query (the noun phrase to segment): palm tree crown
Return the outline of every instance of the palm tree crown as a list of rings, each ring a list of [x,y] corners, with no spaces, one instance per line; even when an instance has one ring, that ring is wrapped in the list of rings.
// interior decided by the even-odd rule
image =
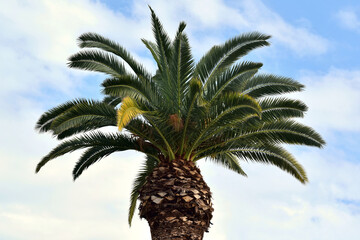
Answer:
[[[320,147],[325,143],[320,135],[309,127],[296,122],[293,118],[303,117],[307,107],[303,102],[279,96],[283,94],[302,90],[304,86],[298,82],[286,77],[257,73],[263,64],[249,61],[237,62],[251,50],[268,45],[270,36],[256,32],[246,33],[233,38],[220,45],[214,46],[196,63],[192,56],[188,38],[184,31],[186,24],[181,21],[174,40],[170,40],[155,13],[151,10],[152,24],[155,42],[141,39],[153,56],[158,68],[155,74],[151,74],[128,53],[122,46],[96,33],[85,33],[79,37],[79,45],[83,50],[69,58],[69,67],[104,73],[109,77],[102,83],[102,91],[105,97],[102,101],[83,99],[76,99],[55,107],[44,113],[38,121],[36,127],[41,132],[50,132],[59,139],[66,139],[56,147],[39,162],[36,169],[36,173],[49,161],[70,152],[80,149],[86,149],[76,164],[72,174],[75,180],[84,170],[104,157],[118,151],[135,150],[147,155],[144,165],[134,183],[129,214],[129,223],[131,221],[139,194],[139,189],[144,185],[146,178],[161,161],[171,161],[178,158],[195,162],[205,158],[220,164],[229,169],[246,176],[240,165],[239,160],[251,161],[272,164],[289,173],[304,184],[308,181],[305,170],[281,144],[296,144]],[[115,126],[119,130],[112,133],[103,133],[100,129],[107,126]],[[125,64],[130,68],[131,72],[125,68]]]

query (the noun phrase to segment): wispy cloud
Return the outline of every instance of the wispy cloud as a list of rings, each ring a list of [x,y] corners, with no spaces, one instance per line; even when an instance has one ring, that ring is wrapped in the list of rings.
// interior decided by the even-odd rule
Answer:
[[[360,131],[360,124],[356,124],[360,121],[360,108],[358,104],[360,101],[360,71],[356,70],[348,70],[333,68],[327,73],[323,74],[312,73],[310,72],[304,74],[299,80],[306,85],[305,91],[295,95],[309,105],[309,110],[304,120],[306,123],[319,129],[337,131]]]
[[[356,12],[353,10],[347,9],[349,10],[340,10],[336,15],[337,19],[339,20],[341,25],[346,28],[352,30],[360,31],[360,20]]]
[[[252,31],[257,30],[273,36],[273,41],[278,45],[286,47],[300,56],[324,54],[328,49],[330,44],[328,40],[305,27],[293,25],[287,22],[279,15],[270,9],[259,0],[253,0],[231,1],[227,3],[220,0],[196,1],[190,1],[190,0],[174,2],[170,3],[164,0],[158,0],[149,2],[158,13],[164,22],[172,22],[185,19],[189,24],[189,29],[192,30],[192,34],[196,34],[196,31],[207,31],[206,38],[214,41],[205,41],[205,39],[194,39],[196,47],[200,48],[202,52],[201,54],[214,44],[217,44],[224,40],[219,35],[224,28],[231,29],[237,34],[247,31]],[[143,6],[142,2],[138,1],[137,6]],[[172,26],[176,26],[173,22]],[[182,14],[179,14],[180,10]]]
[[[274,36],[274,40],[288,47],[293,51],[302,56],[307,55],[316,55],[325,53],[329,47],[329,43],[327,39],[313,32],[309,29],[301,26],[295,26],[287,22],[279,15],[271,10],[259,0],[254,1],[252,0],[245,0],[238,3],[238,6],[243,9],[239,13],[243,18],[247,20],[249,28],[256,29],[263,32],[266,32]]]

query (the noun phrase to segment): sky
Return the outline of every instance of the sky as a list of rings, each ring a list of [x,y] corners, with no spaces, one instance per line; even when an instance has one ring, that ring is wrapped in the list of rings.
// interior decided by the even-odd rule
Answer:
[[[101,240],[106,239],[150,239],[150,232],[146,221],[135,217],[131,229],[126,222],[132,182],[144,158],[141,154],[133,152],[116,153],[95,164],[73,183],[71,169],[82,152],[75,152],[48,163],[38,174],[34,173],[37,162],[60,142],[46,134],[39,134],[34,129],[35,123],[43,112],[68,100],[79,98],[101,99],[100,88],[104,75],[66,68],[67,58],[78,51],[75,39],[84,32],[96,32],[116,41],[126,48],[151,71],[155,73],[156,67],[140,38],[152,39],[149,5],[154,9],[170,36],[174,36],[179,21],[185,21],[194,56],[197,61],[212,46],[244,32],[257,31],[272,35],[271,46],[253,51],[243,59],[263,62],[262,72],[291,77],[306,85],[305,91],[290,96],[303,100],[310,108],[302,121],[320,132],[328,144],[322,149],[299,146],[287,146],[307,171],[309,183],[304,186],[288,174],[273,166],[247,163],[241,163],[249,177],[243,177],[209,162],[199,162],[204,178],[212,190],[215,211],[210,232],[205,234],[205,240],[240,239],[244,240],[357,239],[360,234],[360,71],[360,3],[356,1],[344,1],[214,0],[145,1],[87,0],[0,0],[0,167],[0,240],[48,239]]]

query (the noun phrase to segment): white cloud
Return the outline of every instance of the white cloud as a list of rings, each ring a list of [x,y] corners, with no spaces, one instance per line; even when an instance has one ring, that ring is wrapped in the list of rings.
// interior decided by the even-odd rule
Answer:
[[[86,0],[76,1],[28,1],[23,1],[0,2],[0,15],[2,20],[0,26],[4,33],[0,38],[0,44],[2,53],[0,57],[1,64],[0,69],[3,81],[0,91],[0,97],[5,98],[15,93],[28,94],[42,94],[37,92],[45,87],[49,90],[60,92],[72,96],[78,89],[84,76],[89,76],[89,73],[70,70],[66,67],[67,58],[78,50],[75,39],[84,32],[97,32],[113,39],[121,39],[121,43],[132,52],[141,45],[140,37],[146,37],[151,35],[149,19],[135,19],[127,18],[120,14],[114,12],[101,3]],[[147,60],[142,61],[153,70],[154,65]],[[137,59],[141,58],[136,54]]]
[[[247,31],[259,31],[273,36],[272,40],[278,45],[282,45],[287,47],[301,56],[308,55],[316,55],[325,53],[329,47],[329,42],[324,38],[312,32],[307,28],[300,26],[295,26],[287,22],[260,1],[256,0],[231,1],[227,4],[220,0],[194,1],[187,0],[183,1],[170,2],[163,0],[158,0],[154,1],[148,1],[150,5],[154,8],[166,26],[176,29],[177,22],[184,19],[188,24],[191,36],[197,32],[207,30],[206,38],[202,39],[197,36],[191,39],[198,58],[213,45],[221,43],[226,39],[219,38],[223,29],[233,29],[236,35]],[[135,5],[142,9],[144,4],[139,0]],[[214,41],[207,41],[210,39],[214,39]]]
[[[302,27],[294,26],[288,23],[284,20],[276,13],[267,8],[261,1],[246,0],[238,4],[244,8],[243,14],[244,18],[248,20],[248,25],[252,28],[273,35],[275,41],[285,45],[300,55],[313,55],[325,53],[329,46],[329,42],[324,38],[311,32],[309,29]]]
[[[360,30],[360,20],[357,15],[355,11],[351,10],[340,10],[336,15],[337,18],[342,26],[351,30]]]
[[[21,1],[0,2],[1,29],[8,34],[1,36],[0,41],[2,54],[0,60],[3,63],[0,70],[7,82],[1,89],[0,96],[7,95],[14,91],[28,93],[45,85],[57,91],[61,89],[64,93],[71,94],[81,82],[82,76],[88,75],[79,71],[71,71],[66,69],[66,59],[78,50],[75,40],[81,33],[91,31],[97,32],[119,42],[132,52],[153,71],[154,63],[135,52],[145,49],[140,41],[141,37],[152,39],[151,33],[149,12],[145,2],[135,1],[132,9],[133,17],[129,18],[119,12],[114,12],[99,2],[92,2],[87,0],[75,1],[32,1],[25,0]],[[328,45],[326,40],[304,28],[293,26],[287,23],[278,15],[270,10],[259,1],[242,1],[238,8],[232,8],[218,0],[212,0],[205,3],[201,1],[173,2],[169,3],[164,1],[150,1],[150,5],[156,10],[166,28],[171,30],[171,36],[175,33],[179,21],[184,20],[188,22],[191,39],[195,55],[198,58],[206,52],[212,45],[220,43],[225,40],[219,33],[224,27],[234,29],[239,33],[251,30],[258,30],[274,35],[274,41],[286,46],[301,55],[322,53],[326,51]],[[200,38],[198,33],[205,30],[211,32]],[[235,2],[232,6],[237,6]],[[183,14],[178,13],[182,10]]]
[[[360,71],[354,70],[355,71],[332,68],[327,74],[305,73],[299,80],[306,85],[305,91],[295,95],[309,106],[309,110],[304,120],[307,123],[316,128],[327,130],[336,130],[340,131],[344,130],[349,131],[360,131],[360,108],[358,104],[360,101]]]

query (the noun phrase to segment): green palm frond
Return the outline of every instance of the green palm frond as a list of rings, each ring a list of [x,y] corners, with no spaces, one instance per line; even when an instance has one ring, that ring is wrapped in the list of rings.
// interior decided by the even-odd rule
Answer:
[[[259,123],[255,126],[244,128],[240,135],[236,136],[234,139],[250,140],[256,142],[284,143],[291,144],[295,144],[311,146],[322,147],[325,143],[321,136],[317,133],[311,128],[300,123],[298,123],[292,120],[278,120],[280,121],[265,123]]]
[[[170,92],[168,94],[172,95],[174,100],[173,104],[176,108],[173,113],[181,114],[182,104],[189,87],[188,83],[191,77],[192,72],[194,65],[194,60],[193,60],[187,36],[183,32],[186,25],[185,23],[181,22],[175,39],[172,44],[172,52],[170,66],[171,75],[172,79],[171,79],[169,88]]]
[[[223,148],[219,148],[215,150],[211,151],[205,152],[195,158],[197,161],[203,158],[211,157],[220,154],[230,153],[235,156],[239,158],[244,160],[275,165],[276,166],[292,175],[301,182],[305,184],[308,180],[305,171],[301,165],[295,159],[290,153],[283,148],[279,146],[268,144],[263,144],[259,144],[251,145],[246,145],[242,144],[241,147],[237,147],[233,146],[235,148],[226,150]]]
[[[121,103],[122,99],[123,98],[115,96],[107,95],[109,96],[105,96],[103,100],[103,102],[112,106],[115,107]]]
[[[162,72],[163,80],[165,81],[169,81],[170,79],[170,75],[169,62],[171,55],[171,42],[162,25],[158,18],[153,10],[149,7],[151,11],[151,15],[153,31],[156,42],[157,50],[158,48],[159,59],[160,65],[158,66],[160,71]]]
[[[188,91],[185,107],[184,114],[186,117],[184,124],[184,127],[182,131],[181,143],[180,147],[179,154],[182,155],[184,154],[184,150],[186,150],[189,144],[184,144],[186,143],[186,139],[193,128],[194,127],[191,127],[193,121],[191,120],[195,117],[201,118],[201,115],[205,115],[204,112],[199,110],[205,108],[197,106],[197,102],[202,90],[202,84],[200,80],[195,78],[194,78],[190,80],[189,87],[189,93]]]
[[[100,51],[96,50],[85,50],[72,55],[69,59],[68,67],[75,68],[103,73],[116,77],[127,74],[125,68],[121,62],[114,56],[105,52]]]
[[[100,132],[91,132],[93,133],[84,134],[78,137],[74,137],[73,139],[63,141],[63,142],[56,147],[49,153],[39,162],[37,166],[36,171],[37,172],[49,161],[68,153],[81,149],[89,147],[100,147],[115,146],[119,147],[118,151],[130,150],[131,149],[141,151],[136,140],[127,136],[118,133],[114,134],[107,134]]]
[[[90,100],[86,102],[81,102],[75,105],[70,108],[65,112],[54,119],[51,124],[50,128],[56,135],[61,133],[67,130],[72,128],[76,128],[84,125],[90,121],[100,121],[104,120],[106,122],[112,123],[116,117],[116,111],[113,106],[107,104],[99,101]]]
[[[200,132],[194,132],[196,137],[194,141],[190,144],[192,145],[189,151],[185,155],[188,160],[193,150],[197,148],[203,141],[207,140],[209,135],[212,136],[214,132],[220,127],[225,125],[233,121],[240,121],[245,118],[249,115],[255,114],[260,117],[261,115],[261,108],[257,101],[248,95],[244,95],[236,93],[229,93],[221,98],[210,107],[209,118],[204,121],[204,126],[202,126]]]
[[[217,98],[223,91],[223,90],[230,89],[230,91],[234,91],[232,86],[238,82],[244,82],[249,79],[262,67],[263,63],[246,62],[242,62],[225,71],[221,74],[216,77],[216,81],[208,82],[208,84],[205,84],[203,91],[204,93],[204,98],[209,101]]]
[[[51,125],[54,119],[56,118],[71,108],[79,104],[87,104],[92,101],[91,100],[83,99],[74,99],[76,100],[68,101],[58,106],[53,108],[42,114],[40,118],[37,122],[35,128],[36,129],[40,131],[38,132],[46,132],[51,130]]]
[[[237,173],[246,177],[247,177],[247,175],[243,170],[241,167],[237,158],[235,155],[229,152],[224,152],[226,153],[221,153],[215,154],[207,158],[209,159],[209,160],[222,165],[226,168],[227,168]]]
[[[251,80],[247,81],[245,85],[233,86],[235,90],[249,95],[255,98],[277,94],[289,93],[292,92],[299,91],[303,90],[304,86],[298,82],[290,78],[273,75],[265,74],[261,74],[254,76]]]
[[[156,92],[155,86],[149,82],[145,82],[135,77],[127,75],[123,75],[123,76],[115,78],[110,78],[105,80],[102,84],[103,88],[102,92],[107,95],[123,98],[126,97],[130,97],[139,101],[150,104],[151,103],[155,103],[159,101],[159,97]]]
[[[227,41],[222,45],[218,46],[214,46],[208,53],[203,56],[196,66],[194,73],[199,78],[205,83],[213,81],[214,77],[220,72],[225,69],[236,61],[241,57],[245,55],[250,51],[256,48],[269,45],[268,40],[270,36],[255,32],[252,32],[238,36]]]
[[[147,112],[143,114],[143,116],[156,132],[157,132],[163,143],[166,147],[166,151],[162,153],[171,161],[176,158],[175,157],[174,150],[171,146],[171,140],[173,140],[174,135],[173,137],[172,131],[169,131],[172,127],[163,123],[166,123],[168,119],[164,119],[164,118],[159,121],[157,121],[161,119],[156,115],[160,114],[157,112]]]
[[[262,109],[262,120],[265,121],[272,121],[281,119],[299,117],[303,117],[305,112],[307,111],[307,106],[302,102],[298,100],[294,100],[286,98],[264,98],[259,101],[259,103]]]
[[[144,67],[133,58],[127,50],[115,42],[96,33],[84,33],[78,39],[80,48],[97,48],[114,54],[124,60],[130,67],[137,76],[142,79],[150,79],[151,77],[150,73],[148,73]]]
[[[284,149],[278,146],[270,145],[263,145],[265,146],[258,147],[242,148],[231,151],[234,155],[240,158],[256,162],[271,164],[276,166],[292,175],[302,183],[305,184],[308,180],[307,176],[304,169],[295,159],[291,154]]]
[[[162,138],[156,130],[147,122],[142,119],[133,119],[125,128],[135,136],[140,138],[151,143],[155,149],[162,153],[165,153],[167,147],[162,140]]]
[[[156,159],[151,156],[147,155],[146,158],[145,162],[142,169],[139,172],[137,176],[134,181],[133,186],[131,193],[130,200],[130,205],[128,215],[128,222],[131,227],[132,220],[135,212],[136,207],[136,203],[138,199],[139,195],[139,191],[146,181],[146,177],[150,175],[155,167],[157,166],[158,162]]]
[[[153,57],[153,58],[159,67],[161,65],[159,51],[155,43],[154,43],[150,41],[145,39],[141,39],[141,40],[148,49],[152,55]]]
[[[222,141],[199,149],[194,157],[201,156],[205,153],[213,151],[218,151],[219,148],[228,149],[245,145],[262,144],[283,144],[281,143],[304,145],[310,146],[323,147],[325,143],[321,136],[311,128],[291,120],[280,120],[280,121],[265,123],[260,123],[251,127],[247,126],[241,126],[228,131],[224,131],[216,137],[222,139]]]
[[[58,134],[54,134],[59,141],[60,140],[70,137],[77,134],[100,129],[104,127],[114,127],[114,131],[115,130],[117,125],[116,122],[116,116],[112,117],[114,118],[107,118],[93,119],[86,121],[82,122],[82,124],[75,127],[67,128],[69,129],[65,130]]]
[[[115,152],[120,151],[121,151],[121,147],[117,146],[95,146],[97,147],[93,147],[89,148],[83,153],[73,169],[73,179],[76,180],[82,173],[85,170],[89,167],[96,162],[109,155]]]

